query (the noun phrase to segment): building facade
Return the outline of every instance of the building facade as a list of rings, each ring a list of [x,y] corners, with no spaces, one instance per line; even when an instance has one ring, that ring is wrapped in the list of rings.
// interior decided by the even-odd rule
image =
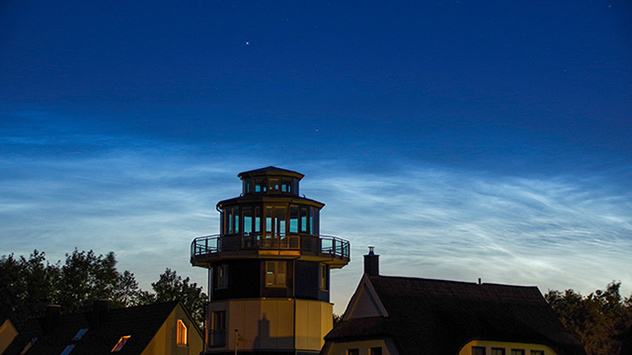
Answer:
[[[191,264],[209,269],[209,292],[212,297],[207,309],[207,339],[206,354],[234,354],[236,349],[241,353],[264,354],[310,354],[319,353],[324,343],[323,337],[332,329],[332,305],[329,301],[330,270],[344,267],[349,261],[349,242],[340,238],[320,235],[320,211],[325,204],[299,195],[299,181],[305,176],[297,172],[273,167],[241,172],[238,176],[242,181],[242,194],[238,197],[221,201],[217,205],[221,220],[219,235],[196,237],[191,246]]]

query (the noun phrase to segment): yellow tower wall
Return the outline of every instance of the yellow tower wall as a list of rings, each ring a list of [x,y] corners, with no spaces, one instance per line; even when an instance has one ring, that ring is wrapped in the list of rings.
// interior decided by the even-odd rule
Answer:
[[[237,343],[238,349],[251,350],[289,350],[294,349],[319,352],[324,343],[323,337],[333,328],[333,305],[327,302],[281,298],[266,298],[262,299],[245,299],[214,302],[209,305],[209,318],[212,312],[226,311],[227,333],[226,347],[216,348],[209,348],[210,351],[219,351],[234,350]]]

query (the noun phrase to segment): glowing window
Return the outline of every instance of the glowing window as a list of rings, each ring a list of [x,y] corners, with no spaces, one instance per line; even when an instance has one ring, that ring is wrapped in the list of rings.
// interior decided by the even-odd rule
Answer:
[[[266,287],[282,287],[286,286],[286,271],[287,267],[285,261],[266,261]]]
[[[128,340],[131,336],[129,335],[125,335],[127,336],[122,336],[117,343],[112,349],[111,352],[118,352],[123,349],[124,346]]]
[[[182,320],[178,319],[177,322],[177,345],[187,345],[188,341],[187,327],[186,326]]]
[[[25,346],[21,352],[20,351],[20,355],[23,355],[27,353],[28,351],[38,339],[39,338],[32,338]]]

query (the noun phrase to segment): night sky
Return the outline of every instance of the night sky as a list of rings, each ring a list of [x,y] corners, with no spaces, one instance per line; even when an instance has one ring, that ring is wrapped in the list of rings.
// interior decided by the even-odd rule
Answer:
[[[189,264],[189,246],[193,237],[219,233],[218,201],[240,195],[239,172],[272,165],[305,173],[300,192],[327,205],[321,213],[321,232],[352,241],[352,263],[332,276],[332,300],[340,314],[362,273],[362,256],[372,244],[381,256],[381,273],[395,275],[540,286],[540,290],[572,288],[585,294],[619,280],[627,296],[632,287],[632,2],[620,0],[538,1],[474,0],[430,1],[219,1],[215,0],[87,1],[0,0],[0,254],[27,255],[35,249],[46,251],[48,259],[55,262],[74,249],[116,253],[120,270],[132,270],[145,290],[168,267],[205,285],[206,272]]]

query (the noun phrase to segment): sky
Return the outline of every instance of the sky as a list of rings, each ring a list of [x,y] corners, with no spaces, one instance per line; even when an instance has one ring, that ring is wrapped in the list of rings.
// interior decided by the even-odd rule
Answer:
[[[351,241],[352,263],[332,273],[332,302],[341,314],[362,274],[362,256],[371,244],[380,256],[381,274],[537,286],[543,291],[573,289],[585,295],[614,281],[621,282],[624,295],[632,293],[632,21],[632,3],[623,0],[535,1],[518,0],[322,1],[138,0],[78,1],[0,0],[0,255],[27,255],[37,248],[54,262],[75,249],[116,254],[119,270],[131,270],[144,290],[168,267],[206,287],[206,270],[189,266],[189,247],[194,237],[219,233],[217,202],[242,193],[237,173],[271,165],[302,172],[301,194],[326,204],[321,213],[321,232]]]

